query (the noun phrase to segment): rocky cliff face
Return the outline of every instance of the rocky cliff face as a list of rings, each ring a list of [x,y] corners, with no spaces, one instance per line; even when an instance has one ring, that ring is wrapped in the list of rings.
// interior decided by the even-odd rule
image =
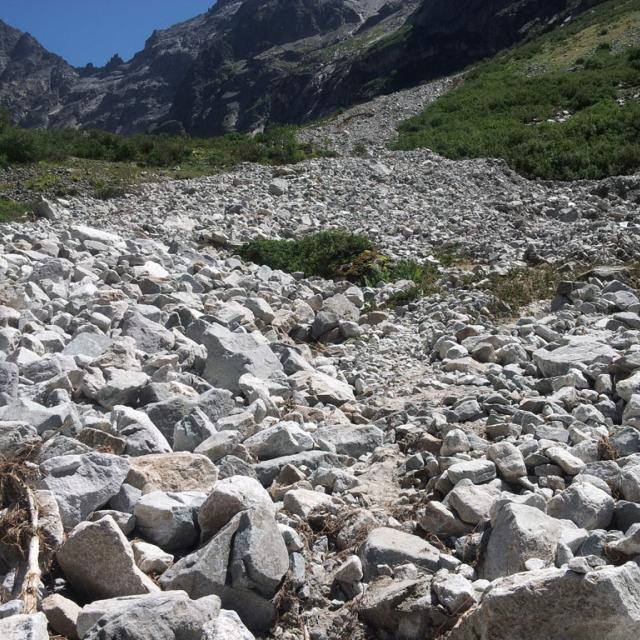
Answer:
[[[253,130],[269,122],[300,123],[379,94],[424,81],[459,69],[585,8],[596,0],[518,0],[276,0],[224,0],[200,16],[151,35],[142,51],[126,62],[116,56],[105,67],[76,69],[45,49],[30,36],[0,22],[0,102],[9,108],[16,122],[29,127],[94,127],[122,133],[145,131],[186,132],[196,135],[214,135],[236,130]]]
[[[15,120],[26,126],[41,126],[47,122],[48,113],[57,109],[78,79],[78,73],[60,57],[49,52],[40,45],[32,36],[11,27],[0,20],[0,103],[9,109]]]
[[[547,30],[603,1],[600,0],[479,0],[422,0],[418,8],[409,18],[401,30],[382,40],[350,60],[341,62],[332,76],[323,84],[322,93],[318,100],[328,112],[339,107],[363,101],[383,93],[389,93],[459,71],[476,61],[493,56],[499,51],[540,32]]]

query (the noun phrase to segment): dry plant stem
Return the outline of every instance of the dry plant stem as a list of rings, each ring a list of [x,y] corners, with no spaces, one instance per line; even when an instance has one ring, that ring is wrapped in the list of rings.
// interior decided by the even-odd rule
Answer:
[[[30,527],[31,535],[28,547],[28,553],[26,559],[26,570],[22,584],[20,596],[24,603],[25,607],[25,613],[29,614],[37,612],[40,597],[42,590],[42,576],[39,564],[40,544],[38,533],[38,511],[34,494],[30,487],[25,487],[27,501],[30,521]]]

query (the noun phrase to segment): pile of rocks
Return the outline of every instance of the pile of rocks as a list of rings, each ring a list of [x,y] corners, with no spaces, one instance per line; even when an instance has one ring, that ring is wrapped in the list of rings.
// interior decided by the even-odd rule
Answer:
[[[144,193],[107,204],[81,199],[56,204],[44,220],[0,228],[0,455],[33,482],[43,580],[38,612],[24,606],[24,557],[4,539],[0,545],[0,638],[43,640],[51,635],[92,640],[278,638],[293,640],[379,637],[385,639],[636,639],[640,613],[640,301],[622,261],[637,254],[638,226],[630,218],[635,196],[632,179],[558,187],[527,182],[493,162],[450,163],[426,152],[403,155],[380,151],[380,161],[334,158],[276,170],[247,166],[214,178],[145,188]],[[288,274],[235,258],[234,243],[254,235],[280,236],[324,226],[368,231],[384,249],[398,256],[425,257],[435,248],[465,244],[479,273],[501,272],[535,254],[603,258],[609,265],[560,284],[555,299],[537,304],[509,323],[490,317],[482,284],[466,288],[457,267],[441,266],[445,292],[390,309],[376,308],[407,283],[363,287]],[[5,534],[19,505],[3,494],[0,528]]]

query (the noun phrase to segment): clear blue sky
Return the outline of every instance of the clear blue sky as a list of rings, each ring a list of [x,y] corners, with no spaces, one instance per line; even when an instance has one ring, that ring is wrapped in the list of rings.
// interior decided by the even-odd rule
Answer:
[[[32,34],[49,50],[60,55],[75,66],[83,66],[90,62],[102,66],[114,53],[118,53],[126,60],[143,47],[145,41],[154,29],[164,28],[204,12],[214,4],[214,0],[0,0],[0,18],[12,26]]]

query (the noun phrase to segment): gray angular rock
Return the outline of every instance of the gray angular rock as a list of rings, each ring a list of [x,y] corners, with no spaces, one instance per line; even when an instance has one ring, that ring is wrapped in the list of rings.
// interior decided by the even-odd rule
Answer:
[[[87,518],[89,514],[105,504],[118,493],[130,469],[129,460],[113,455],[93,452],[87,454],[53,457],[40,465],[41,476],[40,487],[52,491],[58,503],[61,519],[66,530],[72,528]]]
[[[446,503],[451,506],[463,521],[473,525],[477,525],[484,521],[489,520],[491,509],[494,502],[500,495],[500,490],[492,485],[475,485],[469,480],[462,480],[446,495]]]
[[[448,478],[454,486],[461,480],[468,479],[475,484],[480,484],[493,480],[496,476],[496,467],[494,463],[489,460],[474,460],[456,463],[447,469]]]
[[[620,355],[617,351],[607,344],[591,336],[573,336],[567,340],[567,344],[551,351],[541,348],[534,352],[533,359],[544,377],[554,377],[564,375],[577,366],[588,366],[597,361],[608,363],[612,362]]]
[[[561,447],[550,447],[544,451],[544,455],[550,459],[554,463],[561,467],[564,472],[568,475],[575,475],[581,472],[585,466],[585,462],[567,450]]]
[[[65,577],[77,591],[92,599],[107,598],[155,592],[159,588],[137,568],[130,544],[115,522],[109,515],[96,522],[82,522],[70,534],[68,539],[58,551],[56,557]]]
[[[306,386],[310,395],[317,401],[337,406],[341,406],[349,402],[355,401],[355,397],[354,392],[350,385],[319,371],[312,371],[306,370],[293,374],[292,378],[297,385]]]
[[[113,340],[105,335],[94,333],[83,332],[76,335],[64,348],[61,353],[68,356],[83,356],[91,358],[96,358],[101,355],[113,344]]]
[[[19,377],[19,369],[17,365],[9,362],[0,362],[0,406],[10,404],[17,399],[18,395]]]
[[[442,574],[436,574],[432,583],[432,589],[441,604],[453,615],[459,615],[475,604],[477,596],[473,584],[462,575],[442,572]]]
[[[206,624],[203,628],[203,635],[202,640],[255,640],[255,638],[245,626],[236,612],[227,610],[222,610],[216,619]]]
[[[236,589],[248,589],[257,592],[266,598],[270,598],[274,596],[289,568],[289,557],[284,540],[277,526],[271,510],[261,509],[253,509],[242,513],[238,529],[233,544],[228,567],[231,578],[231,585]]]
[[[183,589],[193,598],[211,594],[219,595],[224,607],[236,610],[244,623],[252,630],[265,632],[275,619],[275,610],[271,600],[289,567],[288,555],[284,541],[271,514],[263,511],[254,510],[239,513],[202,548],[181,560],[163,574],[159,581],[164,589]]]
[[[487,458],[494,463],[500,476],[507,482],[515,482],[522,478],[527,476],[527,471],[522,453],[511,443],[507,442],[500,442],[489,446],[486,452]]]
[[[314,436],[315,440],[323,449],[327,443],[330,449],[338,454],[347,455],[356,458],[372,452],[384,443],[384,434],[382,430],[373,425],[335,425],[318,428]]]
[[[267,460],[283,456],[291,455],[312,449],[314,445],[314,439],[295,422],[281,422],[258,432],[245,440],[243,444],[249,452],[260,460]]]
[[[455,630],[449,636],[450,640],[476,640],[480,639],[503,640],[583,640],[590,638],[601,640],[635,640],[640,622],[640,597],[637,586],[640,581],[640,567],[630,562],[620,567],[608,566],[584,575],[555,568],[516,574],[496,581],[485,593],[479,605],[463,618]]]
[[[148,540],[165,550],[171,551],[181,549],[187,549],[193,546],[198,539],[199,533],[196,523],[196,515],[200,507],[206,498],[206,494],[198,492],[169,492],[156,491],[144,494],[134,508],[138,531]]]
[[[40,441],[37,430],[31,425],[21,422],[0,422],[0,455],[6,457],[10,457],[16,454],[22,447],[31,442],[36,443]]]
[[[607,529],[611,523],[613,516],[615,504],[613,499],[608,493],[589,483],[572,484],[572,485],[552,498],[547,505],[547,513],[556,518],[570,520],[580,527],[587,529]]]
[[[236,514],[249,509],[265,509],[275,514],[275,507],[269,494],[257,480],[242,476],[233,476],[219,481],[215,485],[213,489],[199,509],[198,516],[198,523],[200,527],[203,539],[207,539],[216,533],[230,521]]]
[[[74,602],[66,598],[59,594],[53,594],[43,599],[41,605],[42,611],[46,616],[49,624],[56,633],[70,640],[78,640],[77,629],[77,622],[80,611],[80,607]]]
[[[209,383],[217,387],[235,392],[240,392],[239,380],[244,374],[249,373],[262,380],[275,379],[284,379],[282,365],[261,335],[255,333],[233,333],[222,325],[210,325],[198,335],[188,332],[189,337],[207,348],[207,359],[202,375]]]
[[[149,543],[138,540],[134,540],[131,544],[136,564],[140,570],[147,574],[153,574],[160,575],[170,567],[173,563],[174,559],[173,555],[162,550],[161,548]]]
[[[206,624],[217,619],[220,612],[220,600],[215,595],[192,600],[184,592],[171,591],[164,593],[157,593],[135,598],[121,598],[108,602],[100,612],[101,601],[85,607],[80,615],[81,627],[86,629],[82,640],[151,640],[200,640]],[[93,621],[90,627],[86,626]]]
[[[100,385],[95,394],[88,395],[89,397],[97,401],[100,405],[109,410],[113,409],[118,405],[130,405],[134,406],[138,404],[138,399],[142,390],[149,383],[149,378],[145,373],[134,371],[128,371],[112,368],[104,369],[104,384]]]
[[[0,619],[0,637],[4,640],[49,640],[49,636],[47,630],[47,619],[43,613],[29,614],[25,614],[15,615],[4,619]]]
[[[194,408],[193,412],[183,418],[175,424],[173,434],[173,447],[174,451],[193,451],[206,440],[217,432],[214,424],[200,409]]]
[[[536,508],[521,504],[507,503],[501,506],[492,522],[492,526],[486,550],[480,568],[480,576],[489,580],[495,579],[526,570],[525,561],[536,557],[550,565],[554,563],[556,550],[558,543],[573,539],[580,531],[572,521],[558,520],[545,514]]]
[[[36,402],[23,398],[19,399],[3,407],[0,407],[0,422],[9,421],[7,422],[16,421],[26,423],[36,428],[40,435],[46,431],[59,429],[66,424],[72,425],[77,421],[77,417],[75,407],[71,404],[62,404],[51,407],[46,407]]]
[[[170,453],[172,449],[164,436],[145,413],[122,405],[117,405],[112,408],[111,417],[118,434],[126,440],[126,447],[124,453],[130,456],[138,456],[152,454]]]
[[[429,543],[417,536],[386,527],[379,527],[370,532],[366,540],[359,549],[358,554],[362,562],[365,580],[370,580],[377,575],[377,565],[387,565],[391,567],[411,562],[417,566],[432,572],[437,571],[440,567],[440,553],[438,549]]]
[[[125,244],[121,237],[116,234],[94,228],[84,225],[78,225],[71,228],[69,232],[72,237],[82,242],[90,241],[91,242],[97,242],[109,246],[120,248],[124,248]]]
[[[122,335],[130,337],[134,339],[137,348],[149,354],[154,354],[164,350],[169,350],[173,348],[175,344],[175,337],[172,332],[166,329],[161,325],[149,319],[137,312],[133,311],[126,313],[122,325]]]

